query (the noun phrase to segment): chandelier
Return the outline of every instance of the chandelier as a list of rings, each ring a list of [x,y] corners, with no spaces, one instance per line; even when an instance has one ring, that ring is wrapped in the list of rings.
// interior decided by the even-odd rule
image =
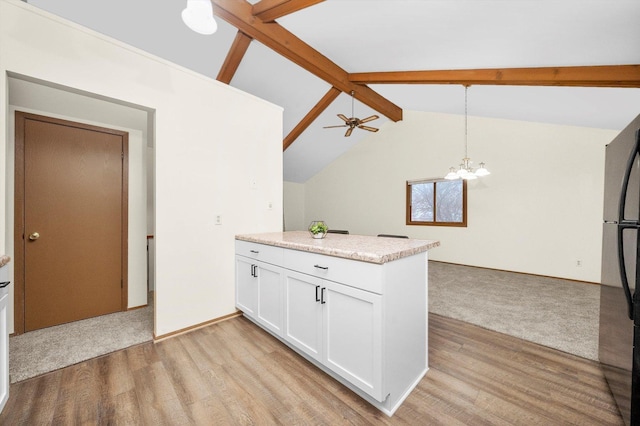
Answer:
[[[478,169],[474,171],[471,165],[472,161],[468,156],[467,150],[468,144],[468,116],[467,107],[468,103],[467,99],[468,85],[465,85],[465,114],[464,118],[465,130],[465,155],[457,171],[455,167],[451,167],[449,172],[445,177],[445,179],[452,180],[458,179],[471,180],[484,176],[491,174],[485,167],[485,163],[481,162]]]

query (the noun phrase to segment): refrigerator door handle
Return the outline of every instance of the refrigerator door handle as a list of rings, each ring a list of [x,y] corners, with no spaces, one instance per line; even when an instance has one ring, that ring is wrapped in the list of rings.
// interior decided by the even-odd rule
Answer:
[[[618,240],[618,258],[621,280],[628,306],[628,316],[632,321],[634,318],[634,306],[627,276],[624,255],[624,249],[623,234],[625,229],[633,228],[637,229],[639,221],[625,220],[624,214],[630,177],[634,164],[640,152],[640,132],[637,132],[634,147],[628,159],[622,184],[622,189],[620,194],[618,214],[618,230],[617,234]]]
[[[637,225],[637,221],[626,221],[624,215],[627,195],[630,177],[636,158],[640,152],[640,132],[637,132],[634,147],[628,159],[622,184],[622,189],[620,194],[618,214],[618,223],[622,224],[625,223],[633,223]]]
[[[625,229],[636,229],[635,226],[631,226],[619,225],[617,228],[618,256],[619,268],[620,276],[628,307],[628,315],[631,320],[635,319],[634,318],[634,308],[628,280],[626,268],[624,258],[624,246],[623,233]]]

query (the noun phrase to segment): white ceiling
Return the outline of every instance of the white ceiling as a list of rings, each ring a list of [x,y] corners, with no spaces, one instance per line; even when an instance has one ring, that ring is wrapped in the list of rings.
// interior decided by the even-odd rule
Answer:
[[[362,1],[330,0],[277,20],[280,24],[350,72],[411,70],[576,65],[617,64],[630,60],[629,52],[610,48],[620,43],[630,44],[628,40],[635,35],[636,47],[640,46],[640,31],[637,24],[640,11],[637,1],[497,0],[431,0],[417,1],[379,0]]]
[[[328,0],[277,20],[281,25],[349,72],[449,69],[640,64],[640,0]],[[215,35],[204,36],[191,32],[181,21],[180,14],[187,0],[28,0],[29,3],[213,78],[217,75],[237,30],[217,17],[219,29]],[[640,112],[640,89],[500,86],[474,86],[469,89],[469,115],[612,129],[621,129]],[[330,85],[278,55],[258,42],[253,40],[230,85],[284,107],[283,135],[287,135],[329,89]],[[336,113],[351,114],[351,99],[343,93],[325,111],[284,153],[284,176],[287,181],[304,182],[370,133],[356,129],[350,138],[343,138],[344,129],[321,129],[327,125],[341,124]],[[371,85],[373,89],[403,109],[460,114],[464,113],[464,90],[462,86],[440,85]],[[361,119],[376,112],[356,101],[355,112]],[[369,123],[384,130],[385,118]]]

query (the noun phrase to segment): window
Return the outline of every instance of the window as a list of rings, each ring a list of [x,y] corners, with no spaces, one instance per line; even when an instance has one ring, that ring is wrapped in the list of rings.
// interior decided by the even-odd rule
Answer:
[[[408,181],[406,189],[406,225],[426,225],[467,227],[466,199],[467,191],[466,181],[461,179],[453,180],[432,179],[426,180]]]

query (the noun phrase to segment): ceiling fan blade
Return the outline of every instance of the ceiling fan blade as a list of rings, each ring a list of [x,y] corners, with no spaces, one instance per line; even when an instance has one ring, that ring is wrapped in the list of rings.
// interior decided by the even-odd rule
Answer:
[[[347,123],[349,122],[349,117],[348,119],[345,115],[341,114],[337,114],[337,116]]]
[[[345,127],[349,127],[349,126],[345,124],[346,125],[344,125],[328,126],[322,127],[326,129],[327,128],[334,128]]]
[[[349,137],[351,134],[353,130],[353,127],[350,127],[346,132],[344,136],[347,137]]]
[[[376,132],[380,129],[377,128],[361,125],[357,127],[368,131],[374,132]]]
[[[372,116],[365,118],[361,120],[360,119],[360,123],[364,123],[375,120],[379,118],[380,117],[376,115],[372,115]]]

